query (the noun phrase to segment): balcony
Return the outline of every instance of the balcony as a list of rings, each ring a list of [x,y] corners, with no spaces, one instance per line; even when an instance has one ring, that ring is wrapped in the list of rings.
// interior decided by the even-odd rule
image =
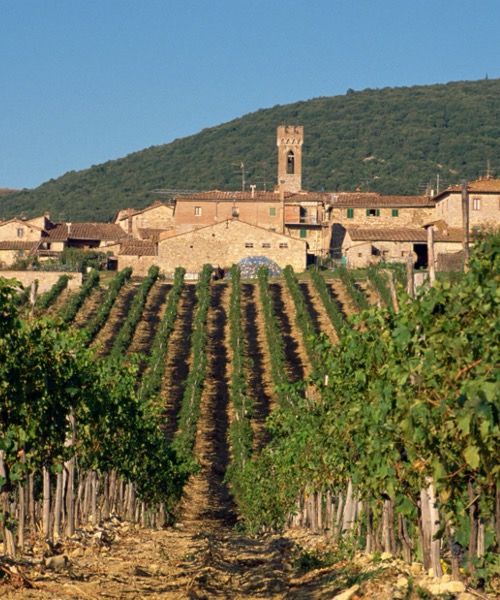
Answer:
[[[285,225],[289,226],[298,225],[321,226],[321,222],[316,215],[312,216],[285,216]]]

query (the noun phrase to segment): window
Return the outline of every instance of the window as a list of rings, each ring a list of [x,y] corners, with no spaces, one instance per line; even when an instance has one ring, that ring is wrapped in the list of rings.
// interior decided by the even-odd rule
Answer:
[[[305,229],[300,229],[300,235],[299,233],[300,238],[306,238],[307,236],[307,230]]]
[[[239,218],[239,207],[232,206],[232,217],[235,218]]]
[[[472,209],[475,210],[481,210],[481,198],[473,198]]]
[[[288,247],[288,243],[280,243],[279,246],[280,249],[287,249]]]
[[[378,209],[366,209],[366,216],[380,216],[380,210]]]
[[[271,248],[271,244],[267,242],[263,242],[262,244],[262,248]]]
[[[17,231],[17,237],[23,237],[24,234],[24,230],[22,228],[18,228]]]
[[[201,216],[202,214],[202,207],[200,206],[195,206],[194,211],[194,215],[197,216]]]
[[[348,208],[347,211],[347,218],[354,218],[354,209],[352,208]]]
[[[392,217],[398,217],[399,215],[399,210],[397,209],[392,209]]]
[[[253,248],[254,246],[255,245],[251,242],[246,242],[245,244],[245,248]]]
[[[290,150],[287,155],[287,174],[294,174],[295,172],[294,155],[293,151]]]
[[[276,216],[276,208],[274,207],[270,207],[269,210],[269,216]]]

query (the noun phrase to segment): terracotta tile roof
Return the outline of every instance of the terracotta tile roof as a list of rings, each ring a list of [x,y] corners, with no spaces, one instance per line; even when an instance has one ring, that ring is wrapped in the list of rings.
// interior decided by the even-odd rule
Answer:
[[[176,202],[192,202],[196,201],[201,202],[206,201],[249,202],[262,201],[279,202],[281,198],[279,191],[250,191],[230,191],[212,190],[212,191],[190,194],[176,196]],[[328,201],[331,195],[323,192],[313,193],[315,192],[285,192],[284,197],[286,202],[317,201]]]
[[[487,178],[469,182],[467,188],[470,193],[500,193],[500,179]],[[435,200],[451,193],[461,193],[462,187],[461,185],[454,185],[456,186],[451,186],[441,192],[434,197]]]
[[[0,250],[27,250],[33,252],[39,246],[39,242],[15,241],[0,241]]]
[[[345,229],[353,241],[368,241],[423,242],[427,242],[427,233],[425,229],[421,228],[365,228],[352,226]],[[437,241],[462,242],[462,230],[453,228],[441,231],[435,231],[434,239]]]
[[[47,238],[52,241],[62,241],[70,239],[81,240],[105,240],[112,241],[124,238],[128,235],[119,225],[107,223],[96,223],[85,222],[81,223],[58,223],[52,228],[47,230]]]
[[[49,229],[47,229],[44,238],[47,239],[47,238],[51,241],[64,241],[68,239],[67,225],[63,223],[57,223]]]
[[[331,203],[334,208],[379,208],[386,207],[390,208],[415,207],[424,207],[433,208],[435,205],[434,201],[427,196],[401,196],[381,195],[377,193],[369,192],[343,192],[336,194],[331,194]]]
[[[139,240],[127,240],[121,244],[120,248],[119,255],[136,256],[156,256],[156,245],[153,241]]]
[[[155,242],[157,242],[161,234],[172,229],[172,228],[167,229],[153,228],[138,228],[137,230],[141,239],[144,240],[149,240]]]

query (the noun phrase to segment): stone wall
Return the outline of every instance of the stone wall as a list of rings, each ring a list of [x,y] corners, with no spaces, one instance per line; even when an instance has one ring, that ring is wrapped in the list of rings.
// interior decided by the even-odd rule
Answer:
[[[7,279],[14,279],[20,282],[25,288],[31,285],[33,281],[38,280],[38,292],[43,293],[49,290],[57,281],[61,275],[69,275],[68,289],[75,290],[82,286],[82,273],[68,272],[44,271],[28,271],[7,270],[3,271],[0,271],[0,277],[3,277]]]

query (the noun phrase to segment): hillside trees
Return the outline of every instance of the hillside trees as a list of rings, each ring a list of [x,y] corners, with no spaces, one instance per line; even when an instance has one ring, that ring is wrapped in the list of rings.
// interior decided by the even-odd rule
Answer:
[[[160,188],[233,190],[241,188],[241,172],[231,164],[236,160],[244,162],[247,182],[261,189],[271,189],[276,181],[275,128],[282,123],[305,126],[303,186],[307,190],[353,191],[357,188],[388,194],[418,194],[434,183],[438,174],[442,187],[457,183],[464,178],[472,181],[485,173],[487,157],[495,156],[500,136],[500,79],[469,82],[457,82],[439,85],[359,91],[330,98],[319,98],[258,111],[171,143],[148,148],[118,159],[77,172],[69,172],[36,188],[2,197],[0,219],[24,215],[37,216],[40,206],[49,211],[55,220],[112,220],[117,211],[126,207],[143,208],[159,197],[153,191]],[[228,160],[228,147],[232,158]]]

